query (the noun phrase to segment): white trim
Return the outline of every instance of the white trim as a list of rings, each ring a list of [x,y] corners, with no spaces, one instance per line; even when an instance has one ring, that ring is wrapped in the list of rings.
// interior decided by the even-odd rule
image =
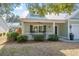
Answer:
[[[53,22],[53,34],[55,34],[55,22]]]
[[[69,40],[67,37],[63,36],[58,36],[61,38]]]
[[[24,27],[25,29],[24,24],[25,26],[24,22],[21,22],[22,26],[21,25],[22,30],[22,34],[24,34],[24,30],[25,32]]]
[[[39,20],[40,19],[36,19],[32,20],[34,19],[30,20],[32,19],[28,19],[24,18],[26,19],[21,19],[22,22],[30,23],[28,22],[33,23],[33,22],[38,23],[54,23],[52,22],[61,23],[65,23],[66,19],[64,20],[57,20],[53,19],[55,20],[51,19],[53,20],[48,20],[44,19],[43,21],[43,19]]]
[[[70,23],[68,19],[68,39],[69,39],[70,27],[69,29]]]

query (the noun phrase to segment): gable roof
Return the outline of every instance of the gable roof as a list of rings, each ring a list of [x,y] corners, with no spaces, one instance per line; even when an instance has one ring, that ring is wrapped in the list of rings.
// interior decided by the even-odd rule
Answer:
[[[79,19],[79,9],[77,9],[77,10],[73,12],[71,16],[68,17],[68,19]]]
[[[75,11],[69,18],[72,19],[79,19],[79,9]]]
[[[25,14],[25,11],[24,11],[22,16],[24,16],[20,18],[22,18],[35,19],[57,19],[55,20],[63,19],[61,20],[66,19],[79,19],[79,9],[75,9],[71,14],[71,15],[66,14],[68,13],[61,13],[58,15],[53,13],[49,15],[45,15],[45,17],[41,17],[36,15],[31,15],[28,11],[28,14],[27,15],[23,15]]]
[[[57,20],[62,19],[60,20],[66,19],[68,15],[66,14],[68,13],[61,13],[57,15],[58,14],[51,13],[53,14],[45,15],[44,17],[42,16],[43,17],[36,15],[32,15],[28,14],[25,18],[32,19],[50,19],[48,20],[52,19]],[[21,16],[21,18],[22,18],[22,17]]]

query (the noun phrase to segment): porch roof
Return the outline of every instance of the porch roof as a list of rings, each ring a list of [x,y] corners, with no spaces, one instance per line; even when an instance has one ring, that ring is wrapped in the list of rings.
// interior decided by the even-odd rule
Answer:
[[[52,22],[59,23],[65,23],[65,20],[57,20],[53,19],[55,20],[49,19],[51,20],[43,19],[38,19],[40,20],[36,19],[31,19],[25,18],[21,18],[21,21],[27,23],[31,23],[35,22],[42,23],[54,23]]]

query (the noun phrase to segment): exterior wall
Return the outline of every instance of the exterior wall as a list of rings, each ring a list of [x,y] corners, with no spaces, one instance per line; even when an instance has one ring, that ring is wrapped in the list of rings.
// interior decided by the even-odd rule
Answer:
[[[48,34],[53,34],[53,23],[47,24],[49,23],[23,23],[22,21],[22,34],[26,35],[30,38],[27,39],[32,40],[33,39],[31,35],[33,34],[31,33],[30,32],[30,25],[46,25],[46,39],[48,36]],[[39,34],[40,34],[40,33],[39,32]]]
[[[65,28],[66,38],[69,39],[69,26],[68,19],[65,24],[66,27]]]
[[[29,25],[26,23],[22,23],[22,34],[30,33],[29,32]]]
[[[53,34],[53,24],[46,24],[46,30],[47,28],[46,32],[49,33]]]
[[[67,38],[68,33],[67,35],[68,32],[68,28],[67,23],[61,23],[63,24],[58,24],[59,26],[59,36],[62,37]]]
[[[70,25],[75,24],[79,24],[79,20],[77,19],[68,19],[67,23],[66,23],[68,30],[67,36],[68,34],[67,38],[69,39],[70,27],[69,29]]]
[[[30,33],[30,25],[46,25],[46,32],[49,33],[53,33],[53,24],[42,24],[44,23],[41,24],[37,23],[39,24],[31,23],[23,23],[22,28],[23,26],[22,30],[23,28],[23,34]]]
[[[51,23],[31,23],[33,22],[29,23],[23,23],[22,21],[22,32],[23,30],[22,34],[24,34],[28,36],[30,41],[30,38],[32,41],[33,37],[32,39],[32,34],[30,32],[30,25],[46,25],[46,37],[47,39],[49,34],[53,34],[53,22]],[[67,39],[68,31],[68,23],[67,22],[65,23],[56,23],[54,24],[58,26],[58,35],[62,37],[66,37]]]
[[[70,24],[79,24],[79,21],[70,21]]]
[[[69,19],[69,23],[72,24],[79,24],[79,19]]]
[[[70,21],[69,22],[72,27],[71,30],[72,33],[74,33],[75,39],[78,39],[78,30],[77,32],[78,28],[77,29],[72,25],[75,24],[73,25],[78,24],[79,24],[79,19],[70,19]],[[74,30],[74,28],[75,28],[75,29]]]

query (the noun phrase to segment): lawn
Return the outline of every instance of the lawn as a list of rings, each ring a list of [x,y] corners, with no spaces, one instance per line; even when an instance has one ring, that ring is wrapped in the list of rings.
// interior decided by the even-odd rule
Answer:
[[[75,55],[79,56],[79,43],[70,43],[58,41],[59,42],[52,42],[48,41],[42,42],[36,42],[32,41],[24,43],[9,42],[5,42],[8,41],[2,38],[0,38],[0,55],[3,56],[77,56]]]

